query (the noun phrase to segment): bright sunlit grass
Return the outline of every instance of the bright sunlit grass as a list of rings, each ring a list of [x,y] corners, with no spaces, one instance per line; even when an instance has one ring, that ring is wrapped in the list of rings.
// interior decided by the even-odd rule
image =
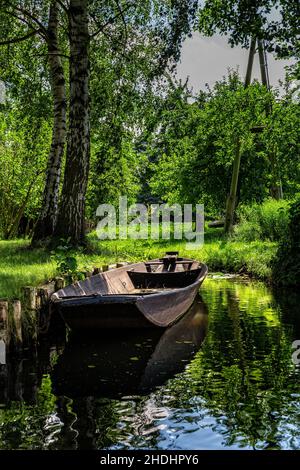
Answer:
[[[246,272],[260,279],[269,279],[271,274],[270,263],[276,252],[277,244],[266,241],[243,242],[225,239],[221,229],[213,229],[206,232],[204,245],[196,250],[187,249],[186,241],[152,240],[98,240],[95,231],[88,236],[91,248],[88,253],[76,252],[79,268],[85,270],[91,270],[95,267],[120,261],[138,261],[160,257],[167,251],[179,251],[180,255],[197,259],[208,264],[210,272],[214,271],[235,272],[233,273]],[[55,262],[51,258],[50,252],[42,249],[30,249],[28,240],[14,240],[12,241],[0,241],[0,298],[7,297],[19,297],[21,287],[27,285],[40,285],[57,275]]]

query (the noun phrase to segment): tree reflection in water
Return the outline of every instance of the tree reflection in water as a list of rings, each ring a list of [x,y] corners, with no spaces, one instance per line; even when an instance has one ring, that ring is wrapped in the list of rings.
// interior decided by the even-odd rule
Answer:
[[[0,395],[0,448],[88,449],[93,448],[147,448],[192,449],[251,448],[288,449],[299,448],[299,371],[291,361],[291,342],[300,338],[299,293],[272,292],[262,284],[228,280],[207,280],[201,290],[203,301],[199,299],[190,312],[178,323],[166,331],[158,330],[139,332],[107,332],[93,339],[70,337],[65,347],[52,345],[50,358],[49,349],[34,360],[17,360],[6,366],[1,365],[0,377],[2,389]]]

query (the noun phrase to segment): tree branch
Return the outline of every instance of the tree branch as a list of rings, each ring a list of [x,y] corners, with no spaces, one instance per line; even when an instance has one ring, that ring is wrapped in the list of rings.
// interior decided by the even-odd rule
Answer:
[[[124,13],[126,11],[133,6],[135,6],[131,3],[130,3],[126,5],[123,10],[120,7],[118,3],[118,6],[119,12],[113,17],[108,20],[107,22],[102,25],[98,25],[100,24],[96,21],[95,17],[93,17],[93,20],[98,28],[99,28],[96,32],[91,35],[91,38],[93,38],[103,31],[106,27],[113,23],[116,19],[120,17],[120,16],[124,18],[123,22],[124,20],[125,22]]]
[[[7,14],[17,19],[21,22],[25,24],[29,27],[35,31],[37,31],[45,40],[47,37],[47,32],[43,26],[43,31],[40,30],[36,30],[28,20],[19,16],[15,13],[11,11],[7,10],[4,10],[3,13]],[[45,31],[45,34],[42,32]]]
[[[120,5],[118,0],[115,0],[115,2],[117,6],[119,13],[120,17],[121,16],[123,24],[124,24],[125,38],[125,43],[124,47],[125,47],[127,42],[128,36],[127,24],[125,20],[124,13]]]
[[[125,43],[115,38],[113,39],[114,43],[116,43],[121,47],[122,47],[123,50],[125,50]],[[103,35],[110,40],[112,40],[111,36],[105,31],[103,31]],[[121,54],[122,57],[126,58],[125,54],[124,54],[121,52],[118,53]]]
[[[20,7],[15,6],[14,8],[25,16],[26,16],[29,18],[38,25],[41,30],[47,35],[47,30],[43,24],[34,16],[31,13],[24,9]]]
[[[4,41],[0,41],[0,45],[5,45],[22,42],[23,41],[39,33],[41,31],[39,30],[34,30],[24,36],[20,37],[12,38]]]
[[[3,13],[7,14],[17,19],[21,22],[22,22],[28,26],[32,28],[32,24],[27,20],[26,19],[19,16],[15,13],[11,11],[7,10],[4,10]]]
[[[63,2],[64,1],[58,0],[56,0],[57,2],[63,9],[67,14],[68,16],[70,12],[69,11],[69,5],[66,6]]]

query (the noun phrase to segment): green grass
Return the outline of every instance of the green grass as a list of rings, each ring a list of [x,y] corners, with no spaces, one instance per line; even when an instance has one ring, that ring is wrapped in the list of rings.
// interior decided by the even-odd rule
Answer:
[[[204,246],[195,250],[187,250],[185,241],[178,241],[126,240],[109,240],[101,241],[97,239],[95,233],[90,233],[89,238],[91,248],[89,253],[78,252],[76,255],[80,269],[90,270],[94,267],[119,261],[135,261],[159,257],[169,250],[178,250],[181,255],[198,259],[208,264],[210,272],[215,271],[238,273],[247,273],[261,279],[266,280],[270,279],[271,274],[270,263],[275,255],[277,248],[277,244],[269,241],[254,241],[246,243],[232,239],[228,241],[224,236],[221,229],[207,229]],[[20,287],[27,285],[40,285],[57,275],[55,263],[51,259],[50,253],[42,249],[30,249],[28,240],[15,240],[11,241],[0,241],[0,298],[7,297],[20,297]]]
[[[51,277],[55,271],[55,265],[51,262],[49,253],[41,249],[33,250],[29,249],[29,242],[24,240],[13,240],[11,241],[0,241],[0,297],[19,297],[20,291],[20,287],[27,285],[37,285],[43,281]]]
[[[237,214],[239,221],[238,225],[235,228],[235,239],[246,242],[258,240],[271,241],[279,241],[285,238],[288,231],[289,219],[289,201],[285,200],[278,201],[273,199],[268,199],[261,204],[243,205],[238,206]]]

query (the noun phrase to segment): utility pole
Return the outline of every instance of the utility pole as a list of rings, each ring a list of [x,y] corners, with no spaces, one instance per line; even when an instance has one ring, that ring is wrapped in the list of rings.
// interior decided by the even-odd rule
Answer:
[[[233,166],[231,182],[230,191],[229,195],[227,199],[225,219],[224,230],[227,234],[231,232],[233,227],[236,204],[236,199],[240,166],[241,158],[241,141],[239,136],[237,136],[236,141],[236,148],[235,157],[233,162]],[[246,88],[250,85],[251,81],[252,73],[256,42],[256,38],[252,38],[250,44],[248,60],[246,75],[245,77],[244,88]]]
[[[278,166],[276,147],[275,145],[269,156],[270,164],[271,164],[272,184],[270,190],[271,195],[273,198],[278,200],[283,199],[282,183]],[[268,72],[266,51],[262,40],[258,40],[258,48],[260,67],[262,84],[270,91],[270,85]],[[266,115],[269,116],[272,110],[270,105],[267,103],[266,110]]]

